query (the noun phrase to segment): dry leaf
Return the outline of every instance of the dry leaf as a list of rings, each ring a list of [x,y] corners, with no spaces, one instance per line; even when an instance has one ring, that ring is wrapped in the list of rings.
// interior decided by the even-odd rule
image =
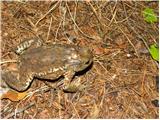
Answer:
[[[105,52],[103,47],[99,46],[93,46],[94,54],[100,55],[105,53],[103,52]]]
[[[1,96],[1,99],[7,98],[11,100],[12,101],[18,101],[24,98],[28,93],[26,92],[19,93],[19,92],[12,90],[10,90],[8,91]]]

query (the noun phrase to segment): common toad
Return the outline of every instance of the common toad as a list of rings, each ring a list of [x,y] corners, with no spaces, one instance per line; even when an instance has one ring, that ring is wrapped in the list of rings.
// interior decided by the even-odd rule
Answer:
[[[31,83],[34,78],[44,79],[51,80],[55,80],[61,77],[62,76],[64,76],[65,80],[64,81],[64,88],[66,88],[71,81],[76,72],[81,71],[85,69],[89,66],[91,65],[93,57],[91,51],[86,47],[82,47],[74,45],[68,44],[42,44],[42,41],[38,39],[28,39],[30,40],[26,40],[22,43],[16,47],[15,52],[19,55],[18,64],[17,62],[18,67],[18,71],[12,71],[8,70],[2,71],[2,79],[12,88],[18,91],[24,91],[29,87]]]

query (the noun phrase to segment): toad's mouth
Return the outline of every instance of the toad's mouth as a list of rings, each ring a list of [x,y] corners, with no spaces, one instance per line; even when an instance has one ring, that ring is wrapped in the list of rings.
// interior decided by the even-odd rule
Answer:
[[[89,60],[82,62],[79,60],[73,59],[68,62],[72,65],[78,65],[82,64],[86,65],[90,65],[92,61],[90,60]]]

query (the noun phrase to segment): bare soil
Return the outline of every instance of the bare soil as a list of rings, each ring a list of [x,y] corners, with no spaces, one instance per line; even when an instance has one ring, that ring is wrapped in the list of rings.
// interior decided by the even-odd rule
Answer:
[[[83,89],[74,93],[66,93],[57,89],[53,91],[50,87],[48,90],[41,89],[45,86],[44,81],[34,80],[29,89],[27,90],[33,94],[17,102],[6,99],[1,99],[1,118],[39,118],[43,119],[52,118],[129,118],[146,118],[151,119],[159,118],[159,108],[154,102],[159,99],[159,94],[156,81],[159,74],[158,69],[158,63],[152,59],[148,51],[147,47],[154,43],[158,43],[159,39],[159,31],[158,22],[156,23],[150,24],[145,21],[142,12],[146,7],[152,8],[158,17],[159,14],[158,1],[139,2],[141,1],[94,1],[87,0],[83,1],[69,1],[71,2],[63,1],[25,1],[20,0],[16,1],[10,2],[5,1],[1,2],[1,61],[11,61],[1,65],[2,69],[3,69],[12,64],[12,60],[14,60],[18,57],[13,53],[13,48],[27,38],[40,37],[46,42],[54,42],[67,43],[71,41],[76,45],[87,46],[93,51],[94,59],[92,67],[83,74],[75,77],[75,79],[81,84]]]

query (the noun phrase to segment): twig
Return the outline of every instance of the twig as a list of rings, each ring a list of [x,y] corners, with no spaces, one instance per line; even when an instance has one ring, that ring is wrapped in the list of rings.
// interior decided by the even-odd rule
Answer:
[[[113,8],[113,11],[111,11],[113,15],[111,16],[113,16],[109,23],[107,27],[109,27],[113,21],[114,19],[116,21],[115,17],[117,12],[116,5],[117,7],[117,0]]]
[[[93,12],[96,17],[96,18],[98,21],[102,26],[107,26],[104,24],[102,24],[101,20],[99,18],[95,9],[91,3],[89,1],[88,3],[90,6]]]
[[[75,5],[74,16],[74,20],[76,20],[76,15],[77,11],[78,1],[76,0],[75,3]],[[76,27],[74,23],[74,30],[76,34],[78,33]]]
[[[51,12],[56,8],[60,1],[58,1],[49,11],[45,14],[36,22],[35,26],[37,26],[39,22],[43,19]]]
[[[131,41],[122,29],[118,26],[119,30],[124,34],[130,44],[134,49],[137,56],[138,57],[139,57],[138,53],[135,47]],[[116,21],[116,19],[114,17],[113,19]],[[127,16],[125,17],[127,18]],[[125,12],[126,12],[126,11],[125,10]],[[127,20],[128,20],[129,19],[127,19]]]
[[[60,105],[61,103],[61,91],[58,91],[58,101]],[[62,115],[61,108],[60,106],[58,111],[59,115],[59,119],[62,119]]]
[[[50,22],[50,23],[47,35],[46,41],[48,41],[49,36],[52,23],[52,16]]]
[[[122,112],[121,116],[120,114],[120,119],[123,119],[124,117],[124,115],[125,117],[128,112],[130,108],[130,106],[132,103],[132,99],[129,101],[127,101],[128,103],[126,107],[124,112]]]
[[[146,41],[143,39],[143,37],[141,37],[141,35],[139,35],[136,30],[134,29],[134,27],[132,27],[132,25],[130,24],[130,22],[129,22],[129,18],[127,19],[127,22],[131,29],[132,29],[132,31],[142,40],[146,47],[149,50],[149,46],[147,45]],[[125,15],[127,17],[127,13],[125,8],[125,5],[124,4],[122,4],[125,12]],[[123,2],[122,2],[123,3]]]
[[[54,98],[54,94],[55,92],[54,88],[51,88],[50,92],[51,96],[49,101],[49,105],[47,106],[51,107],[54,99],[52,98]]]
[[[137,56],[138,57],[139,57],[138,53],[135,47],[131,41],[122,29],[118,26],[118,27],[120,30],[125,36],[130,44],[134,49]]]
[[[13,102],[9,101],[4,107],[5,108],[1,109],[1,114],[0,115],[1,115],[10,110],[11,109],[12,109],[10,106],[10,104]]]
[[[81,118],[77,110],[76,109],[76,108],[72,102],[73,101],[69,101],[72,107],[73,107],[73,111],[74,109],[76,116],[77,114],[78,119],[80,119]]]
[[[0,64],[11,63],[16,63],[18,61],[16,60],[7,60],[5,61],[0,61]]]
[[[28,109],[34,105],[36,104],[33,102],[23,108],[22,109],[18,109],[17,112],[18,113],[20,113],[26,110],[27,109]],[[13,117],[15,114],[15,112],[12,112],[12,113],[8,115],[3,119],[7,119]]]
[[[2,55],[2,52],[0,55],[1,55],[1,59],[5,57],[6,56],[12,52],[10,51],[7,52]],[[1,49],[0,53],[2,51]]]
[[[94,39],[93,40],[96,38],[93,38],[87,35],[79,28],[72,15],[69,8],[68,4],[66,3],[67,8],[73,22],[81,34],[86,37],[90,39]]]
[[[142,35],[139,34],[134,28],[134,26],[133,28],[129,21],[129,17],[127,20],[127,22],[128,24],[132,30],[137,36],[141,41],[142,39],[142,41],[148,50],[149,52],[149,47],[146,41],[142,36]],[[127,12],[126,11],[124,3],[123,5],[123,6],[125,13],[126,17],[127,16]],[[154,61],[157,67],[158,69],[159,67],[159,66],[156,61]]]
[[[141,92],[142,97],[144,97],[144,89],[145,89],[144,85],[146,73],[146,66],[145,66],[143,74],[143,77],[141,83],[141,88],[142,92],[141,90],[142,94]]]
[[[61,26],[63,20],[61,20],[56,31],[55,38],[55,42],[57,40],[58,32]]]
[[[114,19],[115,21],[115,18],[117,10],[115,10],[113,14],[113,16],[109,23],[107,27],[111,27],[110,26],[113,21]]]
[[[29,23],[31,26],[31,27],[35,29],[36,27],[36,25],[28,18],[26,18]],[[34,32],[37,32],[37,30],[34,30]]]
[[[130,5],[129,8],[130,6],[133,10],[134,9],[129,15],[126,15],[126,18],[123,19],[119,21],[114,22],[117,23],[115,24],[120,23],[125,21],[129,21],[128,20],[132,15],[133,14],[134,14],[135,9],[131,7]],[[125,14],[126,14],[126,10],[124,9]],[[126,4],[122,2],[122,5]],[[127,3],[127,5],[128,5],[128,4]],[[136,6],[135,7],[136,9]]]
[[[26,99],[29,97],[30,97],[35,93],[43,90],[47,90],[51,88],[47,86],[43,86],[43,87],[34,91],[28,93],[28,95],[19,102],[16,107],[14,114],[15,116],[14,115],[15,119],[18,112],[19,114],[19,110],[17,109],[20,104]],[[24,110],[25,110],[25,109],[24,108]],[[22,112],[23,112],[23,111],[22,110]]]
[[[106,93],[106,88],[104,84],[103,90],[104,92],[102,98],[100,102],[100,106],[99,104],[100,108],[103,108],[103,105]]]
[[[62,16],[61,12],[60,13],[60,14],[62,17],[61,18],[61,20],[56,31],[55,38],[55,42],[57,40],[58,32],[61,26],[66,13],[66,10],[63,15],[64,16]],[[60,5],[59,9],[61,8],[61,2]],[[59,11],[62,11],[60,10]]]
[[[44,86],[31,92],[26,96],[23,100],[30,96],[31,96],[37,92],[44,91],[46,91],[50,89],[50,87],[46,86]]]

